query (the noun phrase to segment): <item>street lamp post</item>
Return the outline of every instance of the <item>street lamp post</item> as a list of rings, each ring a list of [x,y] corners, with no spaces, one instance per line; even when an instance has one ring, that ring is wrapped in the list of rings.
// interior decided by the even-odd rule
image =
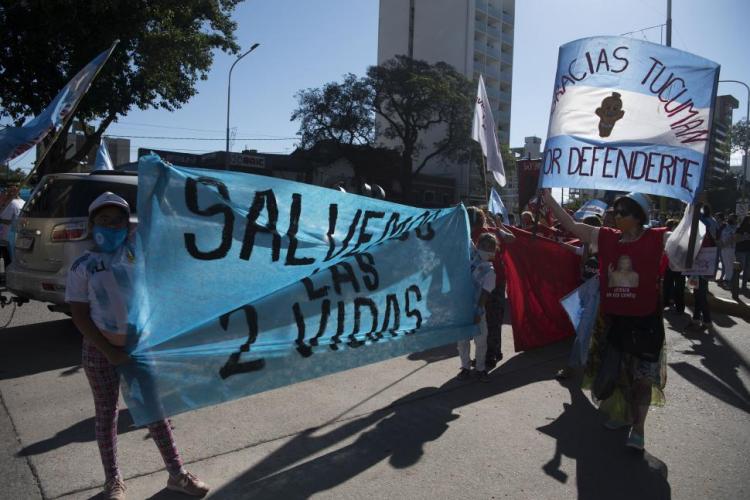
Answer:
[[[743,173],[743,197],[745,193],[745,185],[748,180],[748,163],[750,163],[749,155],[750,151],[750,138],[745,138],[744,164]],[[747,124],[750,124],[750,87],[745,83],[741,81],[733,80],[719,80],[719,83],[734,83],[742,85],[746,88],[747,92],[747,103],[746,115],[745,119]]]
[[[229,164],[229,138],[230,134],[229,130],[231,89],[231,80],[232,72],[236,64],[260,45],[259,43],[254,43],[247,51],[239,56],[234,62],[230,68],[228,80],[227,97],[226,129],[226,134],[225,157],[224,166],[225,170],[228,170]]]

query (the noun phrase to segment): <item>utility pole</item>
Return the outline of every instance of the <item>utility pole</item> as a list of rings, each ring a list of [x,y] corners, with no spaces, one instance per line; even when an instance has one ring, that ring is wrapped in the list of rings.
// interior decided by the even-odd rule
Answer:
[[[672,39],[672,19],[671,15],[672,7],[672,0],[667,0],[667,9],[666,32],[666,46],[671,47],[672,45],[671,41]]]
[[[226,127],[226,140],[224,164],[224,169],[228,171],[229,165],[229,152],[230,126],[230,109],[231,87],[231,82],[232,72],[236,64],[260,45],[259,43],[254,43],[246,52],[237,57],[233,64],[231,65],[228,78],[227,97]]]
[[[666,46],[671,48],[672,44],[672,0],[667,0],[667,8],[666,31]],[[660,200],[659,207],[661,212],[666,212],[667,206],[667,201],[666,197],[660,197],[659,202]]]

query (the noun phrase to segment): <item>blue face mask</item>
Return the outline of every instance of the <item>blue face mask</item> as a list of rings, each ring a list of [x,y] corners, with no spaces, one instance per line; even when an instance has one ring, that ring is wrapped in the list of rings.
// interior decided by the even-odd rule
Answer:
[[[123,245],[127,237],[127,228],[116,229],[102,226],[94,225],[92,230],[94,242],[99,250],[106,253],[114,253],[119,247]]]

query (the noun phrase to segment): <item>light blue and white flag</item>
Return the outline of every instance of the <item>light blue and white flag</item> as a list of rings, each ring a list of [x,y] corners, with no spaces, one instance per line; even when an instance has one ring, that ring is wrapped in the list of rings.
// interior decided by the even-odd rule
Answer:
[[[702,187],[706,155],[709,146],[713,103],[718,79],[719,65],[696,55],[660,45],[624,37],[594,37],[571,42],[560,47],[558,65],[539,187],[565,187],[639,192],[671,197],[690,203]]]
[[[572,367],[584,366],[587,360],[591,337],[597,318],[600,299],[600,282],[598,276],[594,276],[586,281],[572,292],[559,301],[568,315],[576,331],[576,337],[569,358],[568,365]]]
[[[137,424],[404,354],[446,344],[477,334],[477,326],[473,323],[474,287],[470,272],[468,220],[464,208],[426,210],[284,180],[235,172],[174,167],[152,154],[139,159],[138,226],[134,275],[136,292],[130,307],[129,351],[135,361],[121,368],[125,382],[124,397]]]
[[[594,216],[603,217],[608,206],[606,202],[601,200],[593,199],[588,201],[575,212],[574,215],[575,220],[581,221],[585,218],[590,216]]]
[[[114,49],[117,41],[109,49],[102,52],[73,77],[42,112],[28,123],[20,127],[6,127],[0,131],[0,164],[10,161],[33,147],[40,142],[52,131],[59,127],[73,110],[80,99],[88,90],[93,80]]]
[[[94,170],[114,170],[114,167],[107,149],[104,138],[103,137],[98,148],[97,153]]]
[[[488,209],[491,213],[496,214],[501,214],[504,224],[510,224],[508,216],[508,212],[502,201],[500,196],[497,192],[494,187],[492,187],[490,197],[488,204]]]

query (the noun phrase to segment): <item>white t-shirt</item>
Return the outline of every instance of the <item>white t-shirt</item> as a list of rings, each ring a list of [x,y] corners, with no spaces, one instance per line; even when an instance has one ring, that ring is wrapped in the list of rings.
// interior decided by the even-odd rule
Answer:
[[[121,336],[127,334],[128,316],[128,306],[133,292],[133,267],[135,259],[132,245],[126,243],[113,253],[107,253],[88,251],[73,263],[67,277],[65,298],[66,302],[80,302],[89,304],[91,320],[106,335]]]
[[[7,244],[10,226],[15,219],[20,213],[25,203],[21,198],[15,198],[9,202],[0,215],[0,219],[10,221],[10,223],[0,223],[0,242]]]

